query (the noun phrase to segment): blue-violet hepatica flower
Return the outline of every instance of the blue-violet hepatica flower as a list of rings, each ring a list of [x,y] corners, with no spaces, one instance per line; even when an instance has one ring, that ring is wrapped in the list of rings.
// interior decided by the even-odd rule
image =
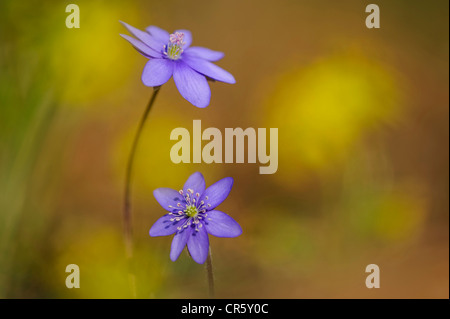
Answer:
[[[150,26],[143,31],[121,22],[135,38],[122,34],[120,35],[131,43],[140,53],[149,59],[144,68],[142,75],[142,81],[146,86],[153,87],[160,86],[165,83],[173,76],[177,88],[182,96],[189,102],[198,107],[203,108],[209,105],[211,94],[210,88],[207,82],[207,78],[217,81],[234,84],[236,79],[231,74],[211,62],[220,60],[225,55],[221,52],[215,51],[202,47],[191,47],[192,39],[191,31],[185,30],[177,30],[171,34],[166,31],[155,26]]]
[[[205,181],[201,173],[197,172],[189,177],[182,190],[178,191],[168,188],[159,188],[154,191],[154,195],[158,203],[169,212],[157,220],[150,230],[150,236],[165,236],[175,234],[171,246],[170,259],[175,262],[186,245],[187,245],[190,255],[197,263],[202,264],[205,262],[209,252],[209,241],[208,234],[220,237],[238,237],[242,232],[241,227],[235,220],[225,213],[214,209],[225,200],[231,190],[233,183],[232,177],[227,177],[217,182],[209,187],[205,190]]]

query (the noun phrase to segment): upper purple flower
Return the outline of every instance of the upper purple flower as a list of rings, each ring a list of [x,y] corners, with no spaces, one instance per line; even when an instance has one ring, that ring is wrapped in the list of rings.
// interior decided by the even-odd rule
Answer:
[[[159,204],[170,213],[157,220],[150,230],[150,236],[163,236],[175,234],[172,242],[170,256],[171,260],[175,261],[179,256],[186,244],[191,256],[197,263],[202,264],[205,262],[209,251],[209,243],[208,234],[220,237],[238,237],[242,232],[240,225],[232,218],[226,214],[214,209],[225,200],[231,190],[234,180],[230,177],[225,178],[212,185],[205,190],[205,181],[201,173],[197,172],[189,177],[182,190],[178,191],[168,188],[159,188],[154,191],[154,195]]]
[[[173,76],[176,85],[179,91],[184,98],[197,107],[203,108],[209,105],[211,93],[207,80],[209,78],[218,81],[234,84],[236,80],[230,73],[210,62],[217,61],[224,57],[224,53],[201,47],[191,47],[192,39],[191,31],[185,30],[177,30],[171,34],[155,26],[149,26],[144,32],[123,22],[121,22],[136,39],[127,35],[121,34],[121,36],[131,43],[140,53],[149,59],[143,70],[142,77],[142,82],[147,86],[152,87],[159,86],[165,83]]]

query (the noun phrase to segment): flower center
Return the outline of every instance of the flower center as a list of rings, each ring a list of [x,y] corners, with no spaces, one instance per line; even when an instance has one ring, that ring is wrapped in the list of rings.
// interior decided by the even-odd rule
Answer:
[[[165,56],[172,60],[178,60],[183,52],[183,48],[181,48],[185,45],[184,38],[184,33],[180,32],[175,32],[174,34],[170,34],[169,40],[168,44],[164,46],[164,50],[163,52]]]
[[[187,216],[192,217],[196,217],[198,213],[198,209],[193,205],[190,205],[186,207],[184,211],[185,212]]]
[[[168,214],[174,216],[170,220],[171,222],[183,220],[183,224],[177,227],[177,230],[180,231],[184,228],[191,226],[195,227],[195,231],[199,231],[203,225],[202,220],[207,218],[210,220],[207,216],[208,216],[207,211],[211,208],[211,204],[204,202],[209,200],[208,196],[205,196],[204,199],[199,201],[201,194],[198,192],[194,193],[194,190],[189,188],[184,193],[184,190],[180,190],[178,193],[184,197],[184,203],[179,201],[175,207],[169,204],[168,208],[172,211]]]

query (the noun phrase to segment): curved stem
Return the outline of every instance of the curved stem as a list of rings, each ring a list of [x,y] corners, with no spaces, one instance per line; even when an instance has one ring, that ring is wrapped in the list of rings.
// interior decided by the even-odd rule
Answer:
[[[209,291],[209,296],[210,298],[214,298],[215,293],[214,288],[214,278],[212,266],[211,251],[211,247],[209,247],[209,251],[206,262],[206,268],[207,276]]]
[[[149,102],[146,108],[142,117],[136,133],[128,159],[125,182],[124,207],[123,212],[124,230],[125,242],[126,256],[128,261],[130,286],[134,298],[136,296],[135,277],[132,262],[133,255],[132,234],[131,211],[130,197],[131,187],[131,178],[134,159],[136,151],[140,138],[143,127],[154,102],[158,92],[159,92],[160,86],[155,87]]]

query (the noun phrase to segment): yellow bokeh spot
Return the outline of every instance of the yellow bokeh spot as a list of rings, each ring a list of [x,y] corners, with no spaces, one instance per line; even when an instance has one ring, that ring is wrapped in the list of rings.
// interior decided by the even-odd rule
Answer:
[[[397,194],[393,193],[388,195],[380,201],[379,205],[376,210],[374,219],[373,230],[378,237],[388,241],[392,241],[406,239],[418,232],[423,224],[426,214],[425,203],[420,197],[403,194]]]
[[[134,22],[138,20],[134,7],[115,1],[83,1],[79,4],[80,10],[80,28],[66,29],[64,20],[58,21],[60,26],[56,30],[51,44],[50,57],[50,63],[55,82],[58,88],[57,95],[62,102],[69,105],[83,105],[87,102],[93,101],[113,92],[126,83],[131,72],[135,72],[135,66],[141,56],[118,34],[127,33],[118,20],[128,19]]]
[[[321,60],[309,66],[283,75],[275,87],[274,94],[267,102],[267,126],[279,128],[279,169],[277,175],[285,183],[296,183],[307,171],[318,172],[330,170],[350,155],[352,147],[374,128],[393,119],[398,109],[398,91],[393,75],[381,66],[359,55],[335,55]]]
[[[129,276],[122,233],[113,228],[104,227],[93,230],[89,233],[84,233],[75,241],[65,247],[63,253],[59,255],[54,264],[55,270],[49,278],[60,295],[66,298],[132,298],[133,294],[130,287]],[[134,251],[134,257],[136,261],[135,275],[136,275],[138,297],[148,297],[157,293],[166,279],[161,267],[160,257],[155,253],[144,248],[136,247]],[[80,274],[80,288],[67,289],[64,284],[69,273],[63,272],[67,265],[73,263],[79,266]],[[145,269],[142,265],[146,265]]]

